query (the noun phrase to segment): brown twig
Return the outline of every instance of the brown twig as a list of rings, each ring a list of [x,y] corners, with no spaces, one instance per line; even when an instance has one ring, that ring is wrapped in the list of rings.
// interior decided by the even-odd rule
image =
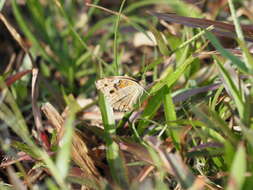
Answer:
[[[109,9],[99,6],[94,4],[86,3],[86,6],[97,8],[109,13],[122,17],[125,21],[130,22],[130,19],[125,15],[121,13],[119,13],[115,11],[113,11]]]

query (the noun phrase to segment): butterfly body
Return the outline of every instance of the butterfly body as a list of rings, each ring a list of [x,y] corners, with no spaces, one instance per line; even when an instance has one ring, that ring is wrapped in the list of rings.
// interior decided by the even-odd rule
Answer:
[[[134,108],[133,107],[133,106],[142,95],[145,90],[144,89],[136,80],[130,77],[122,76],[110,76],[112,77],[107,77],[96,81],[96,88],[102,92],[103,93],[110,104],[115,110],[122,111],[128,111]]]

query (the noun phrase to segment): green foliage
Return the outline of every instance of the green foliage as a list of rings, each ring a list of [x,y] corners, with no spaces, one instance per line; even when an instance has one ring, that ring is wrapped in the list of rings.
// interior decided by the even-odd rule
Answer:
[[[5,84],[5,78],[0,77],[0,118],[4,125],[1,124],[0,131],[5,131],[4,124],[13,132],[7,138],[11,141],[9,150],[3,135],[0,134],[1,149],[5,151],[6,155],[11,155],[13,149],[28,155],[33,167],[40,166],[48,177],[36,185],[50,189],[71,189],[71,185],[83,185],[87,187],[100,184],[93,189],[142,189],[147,182],[149,189],[175,189],[178,184],[184,189],[205,189],[222,187],[226,189],[252,189],[253,155],[253,122],[252,57],[248,50],[231,0],[229,4],[238,37],[237,42],[242,51],[242,58],[235,55],[223,46],[217,37],[212,34],[213,26],[200,30],[186,28],[178,30],[174,25],[169,25],[166,31],[157,30],[158,21],[144,11],[159,5],[166,7],[178,14],[202,18],[204,14],[199,9],[180,0],[171,1],[159,0],[123,1],[108,8],[117,12],[110,12],[94,7],[106,2],[95,0],[92,7],[82,5],[83,1],[65,1],[55,0],[47,1],[27,0],[24,12],[18,0],[12,0],[11,5],[14,16],[20,30],[31,46],[29,52],[36,61],[35,65],[40,69],[39,99],[36,103],[40,105],[42,101],[50,101],[61,108],[68,106],[68,110],[63,127],[64,133],[60,145],[56,144],[48,150],[39,146],[31,133],[35,128],[34,117],[29,97],[30,79],[19,81],[9,88]],[[115,113],[104,95],[96,91],[94,83],[96,79],[114,75],[124,75],[125,73],[142,78],[149,88],[145,87],[146,91],[133,111],[125,113],[118,122]],[[79,168],[71,162],[72,155],[73,135],[76,131],[77,126],[85,135],[88,130],[93,136],[87,135],[89,152],[102,175],[95,181],[78,174]],[[156,42],[156,47],[144,45],[137,47],[133,45],[134,34],[142,33],[150,38],[147,30],[151,31]],[[81,95],[86,99],[90,98],[93,102],[80,109],[75,98]],[[209,60],[202,59],[197,53],[214,50],[206,44],[211,44],[217,52],[210,54],[205,54]],[[17,161],[17,174],[27,175],[21,166],[24,161]],[[0,189],[11,189],[11,185],[3,182],[0,175]],[[51,142],[55,142],[59,134],[53,132],[49,137]],[[93,122],[87,115],[93,113],[96,117]],[[0,1],[1,11],[6,1]],[[210,87],[215,83],[220,84],[215,88]],[[72,98],[67,98],[69,94],[73,94]],[[82,121],[82,112],[86,119]],[[98,113],[98,106],[101,114]],[[99,125],[101,128],[92,125]]]

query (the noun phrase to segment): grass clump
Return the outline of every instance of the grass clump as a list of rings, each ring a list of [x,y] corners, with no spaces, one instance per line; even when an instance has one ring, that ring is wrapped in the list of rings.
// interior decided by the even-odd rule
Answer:
[[[133,1],[93,1],[86,4],[81,1],[46,1],[28,0],[24,2],[12,0],[0,2],[1,35],[11,40],[3,40],[4,48],[0,45],[0,53],[4,52],[0,83],[0,159],[0,189],[172,189],[249,189],[253,188],[252,177],[253,156],[252,107],[253,94],[252,87],[252,61],[251,48],[248,43],[252,40],[252,29],[246,25],[251,22],[247,7],[252,6],[250,1],[218,2],[219,7],[211,2],[189,4],[182,1],[155,1],[151,0]],[[125,75],[131,77],[146,89],[143,96],[139,97],[134,109],[127,112],[114,111],[106,95],[95,90],[95,81],[104,77]],[[116,86],[121,83],[115,82],[112,86],[119,90]],[[233,22],[226,23],[217,20]]]

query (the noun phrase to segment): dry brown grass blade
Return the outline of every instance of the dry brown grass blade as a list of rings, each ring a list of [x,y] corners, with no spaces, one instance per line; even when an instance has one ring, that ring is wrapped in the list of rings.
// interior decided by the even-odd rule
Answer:
[[[76,164],[82,168],[84,171],[85,169],[85,173],[89,173],[87,176],[87,177],[92,176],[93,179],[94,177],[97,179],[98,179],[101,177],[94,164],[91,158],[88,154],[88,152],[89,152],[85,142],[84,142],[81,134],[77,131],[75,131],[72,144],[72,157]]]
[[[164,20],[168,22],[176,23],[195,28],[204,28],[204,29],[212,25],[214,26],[214,29],[211,31],[215,34],[222,37],[232,38],[235,39],[236,37],[235,30],[235,26],[232,24],[227,23],[223,22],[205,19],[199,18],[186,17],[177,15],[172,13],[166,13],[168,14],[149,11],[148,13],[160,19]],[[253,42],[253,25],[241,25],[243,31],[245,36],[245,40],[252,42]]]
[[[23,50],[23,51],[27,53],[33,65],[35,65],[32,55],[30,54],[28,45],[25,42],[20,35],[12,25],[11,27],[11,25],[2,13],[0,13],[0,19],[4,24],[12,36],[17,42],[21,47]]]
[[[28,53],[28,48],[26,44],[23,40],[19,34],[15,29],[15,28],[11,26],[11,25],[2,13],[0,13],[0,20],[2,20],[2,21],[13,37],[18,43],[25,52]]]
[[[86,2],[86,6],[91,7],[97,8],[104,11],[118,16],[122,17],[125,21],[130,22],[130,19],[125,15],[121,13],[119,13],[115,11],[113,11],[104,7],[98,5],[87,3]]]
[[[10,166],[8,166],[7,169],[8,176],[10,181],[13,186],[13,189],[16,190],[27,190],[27,189],[23,183],[19,178],[17,174],[15,173],[14,169]]]
[[[199,190],[206,189],[208,186],[208,189],[213,190],[215,190],[213,187],[207,184],[206,184],[205,180],[207,180],[202,176],[200,176],[196,178],[194,182],[194,183],[190,189],[191,190]]]
[[[24,76],[32,72],[32,70],[24,70],[26,71],[22,71],[8,77],[5,82],[8,87],[18,80],[22,78]]]
[[[38,96],[38,88],[37,84],[38,74],[38,69],[33,69],[32,72],[32,90],[31,88],[32,94],[31,93],[32,99],[32,107],[35,123],[36,126],[38,130],[42,130],[43,127],[42,126],[41,114],[37,104],[36,103]]]
[[[15,62],[15,60],[17,57],[16,53],[13,53],[10,58],[9,62],[5,69],[3,73],[7,73],[10,72]]]
[[[199,57],[200,59],[207,58],[213,55],[220,55],[220,52],[219,52],[215,50],[216,51],[206,51],[198,52],[193,54],[194,57]],[[233,49],[225,48],[226,50],[230,52],[234,55],[240,57],[242,57],[242,51],[238,49]],[[252,56],[253,54],[252,49],[251,51],[249,48],[250,52],[249,52]]]
[[[46,150],[49,150],[50,146],[50,144],[48,140],[47,136],[43,128],[43,126],[41,116],[41,112],[37,104],[38,92],[38,87],[37,83],[38,75],[38,69],[33,69],[32,72],[32,90],[31,94],[32,102],[32,110],[34,118],[36,128],[39,135],[38,139],[39,139],[40,142]]]
[[[79,131],[75,130],[75,132],[73,136],[72,145],[72,160],[82,169],[83,173],[82,177],[88,178],[89,179],[93,179],[94,181],[98,181],[101,177],[94,164],[92,159],[89,155],[89,151]],[[60,114],[58,112],[50,103],[46,103],[42,108],[43,113],[45,114],[47,118],[55,129],[56,129],[57,133],[58,143],[61,139],[64,132],[63,130],[64,120]]]
[[[141,182],[152,172],[150,171],[152,171],[156,168],[153,166],[146,166],[146,168],[145,166],[136,178],[136,181]]]
[[[50,123],[55,129],[57,133],[57,142],[59,142],[62,137],[63,133],[62,129],[64,124],[64,120],[60,114],[58,112],[50,103],[48,103],[44,104],[41,108],[41,109],[49,121]]]
[[[139,159],[148,163],[153,164],[154,164],[152,159],[148,151],[145,147],[140,145],[141,144],[120,141],[116,139],[115,140],[119,142],[118,143],[120,147],[121,150],[129,152],[134,155]]]
[[[25,184],[35,184],[40,180],[46,176],[46,174],[45,174],[43,169],[39,168],[33,168],[28,171],[26,179]]]

